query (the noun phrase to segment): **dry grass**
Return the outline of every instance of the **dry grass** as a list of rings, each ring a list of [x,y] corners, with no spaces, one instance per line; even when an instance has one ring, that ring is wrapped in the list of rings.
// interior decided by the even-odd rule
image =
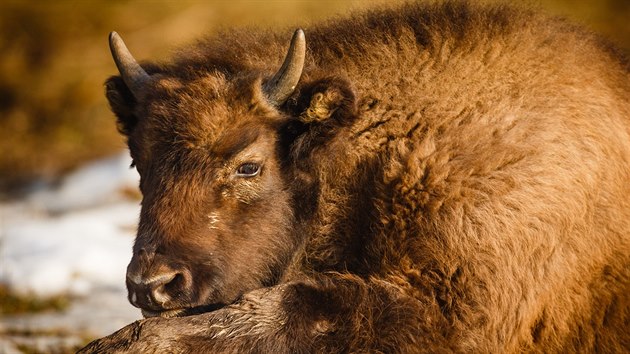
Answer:
[[[47,311],[61,311],[67,308],[70,303],[70,297],[62,295],[44,298],[33,295],[19,295],[12,292],[4,285],[0,284],[0,314],[5,315],[14,315],[26,313],[35,313]]]
[[[43,330],[21,329],[0,330],[0,339],[12,345],[17,350],[23,354],[47,353],[54,354],[68,354],[75,353],[96,338],[92,335],[88,333],[72,333],[62,329],[49,329]]]
[[[352,0],[338,1],[222,1],[204,2],[191,0],[175,1],[157,0],[143,1],[31,1],[8,0],[0,2],[0,145],[0,193],[13,191],[34,178],[52,178],[86,160],[109,154],[124,147],[124,141],[117,133],[103,96],[102,84],[107,76],[115,73],[106,42],[108,32],[115,29],[122,34],[138,58],[164,58],[172,48],[223,27],[247,25],[282,26],[320,19],[385,2]],[[628,52],[630,48],[630,27],[626,24],[630,15],[630,3],[626,0],[579,1],[569,0],[542,0],[543,7],[553,13],[565,15],[586,23],[615,40]]]

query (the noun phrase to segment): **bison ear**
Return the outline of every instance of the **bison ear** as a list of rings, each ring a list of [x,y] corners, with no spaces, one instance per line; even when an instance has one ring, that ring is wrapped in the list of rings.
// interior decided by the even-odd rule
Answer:
[[[284,107],[291,118],[284,121],[284,128],[281,132],[281,145],[287,148],[286,152],[295,160],[301,160],[304,156],[309,154],[313,149],[326,143],[338,132],[339,128],[350,125],[357,116],[356,99],[351,84],[346,80],[334,77],[308,81],[300,85],[286,103]]]
[[[303,123],[309,125],[321,125],[330,127],[347,125],[356,117],[356,105],[355,94],[350,85],[346,80],[338,78],[325,78],[306,84],[299,90],[297,99],[294,102],[293,113]]]
[[[113,112],[117,117],[117,127],[120,133],[126,136],[130,135],[137,123],[137,118],[134,113],[136,102],[137,101],[120,76],[113,76],[108,79],[105,84],[106,97]]]

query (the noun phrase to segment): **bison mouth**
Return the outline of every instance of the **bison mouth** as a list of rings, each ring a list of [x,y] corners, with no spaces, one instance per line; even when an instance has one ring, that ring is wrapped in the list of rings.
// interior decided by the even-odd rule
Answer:
[[[171,309],[158,311],[154,311],[145,309],[141,309],[141,312],[144,318],[159,317],[167,318],[178,317],[182,317],[200,314],[217,310],[225,306],[225,304],[212,304],[210,305],[205,305],[193,307],[185,308]]]

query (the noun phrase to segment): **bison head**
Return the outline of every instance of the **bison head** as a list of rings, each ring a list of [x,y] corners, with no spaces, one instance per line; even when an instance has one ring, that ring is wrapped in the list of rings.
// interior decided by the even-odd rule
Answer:
[[[326,130],[321,127],[332,122],[343,122],[351,113],[354,102],[352,92],[343,80],[327,78],[302,82],[306,46],[303,32],[299,29],[294,35],[283,65],[276,73],[241,66],[241,70],[210,63],[204,69],[188,67],[180,63],[160,67],[139,65],[116,33],[110,34],[110,47],[121,76],[110,77],[106,85],[106,93],[113,111],[118,116],[119,130],[127,136],[130,153],[141,178],[142,206],[138,231],[127,273],[127,285],[130,302],[143,310],[145,316],[174,316],[201,311],[234,301],[244,292],[276,283],[301,243],[301,233],[296,230],[303,221],[298,214],[304,212],[305,198],[316,190],[312,171],[296,151],[302,151]]]

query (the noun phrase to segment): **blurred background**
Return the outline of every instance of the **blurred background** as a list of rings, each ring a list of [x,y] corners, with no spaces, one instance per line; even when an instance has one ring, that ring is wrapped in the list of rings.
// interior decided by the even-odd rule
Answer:
[[[71,352],[91,338],[103,335],[140,316],[138,311],[126,303],[124,292],[124,268],[129,259],[138,209],[137,176],[129,168],[123,139],[117,132],[103,93],[103,83],[108,76],[117,73],[107,46],[107,34],[114,29],[121,34],[137,59],[163,60],[176,48],[222,28],[247,25],[266,26],[296,25],[392,2],[383,0],[253,1],[204,1],[182,0],[108,1],[86,0],[30,1],[2,0],[0,4],[0,352]],[[567,17],[601,34],[617,44],[626,54],[630,53],[630,0],[529,0],[524,4],[541,8],[550,14]]]

